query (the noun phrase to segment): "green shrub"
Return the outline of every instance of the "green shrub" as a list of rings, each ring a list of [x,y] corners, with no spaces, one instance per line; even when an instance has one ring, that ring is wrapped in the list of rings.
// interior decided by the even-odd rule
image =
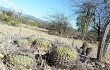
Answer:
[[[11,19],[7,16],[3,16],[3,19],[2,20],[6,22],[9,22],[10,20]]]
[[[18,26],[18,25],[17,21],[10,21],[9,20],[8,25],[14,26]]]

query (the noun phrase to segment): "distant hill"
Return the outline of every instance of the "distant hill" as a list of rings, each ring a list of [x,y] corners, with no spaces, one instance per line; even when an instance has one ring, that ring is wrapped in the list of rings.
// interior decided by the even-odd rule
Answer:
[[[31,18],[29,19],[36,20],[41,22],[45,22],[45,21],[39,18],[37,18],[31,15],[25,14],[24,13],[21,15],[27,18]]]
[[[47,22],[39,18],[34,17],[34,16],[22,13],[22,16],[28,18],[33,19],[31,20],[36,20],[42,22]],[[7,8],[0,6],[0,10],[11,11],[9,10],[11,9]],[[18,12],[16,11],[13,12],[15,13],[13,14],[18,15]]]
[[[0,10],[10,11],[9,10],[11,9],[0,6]]]

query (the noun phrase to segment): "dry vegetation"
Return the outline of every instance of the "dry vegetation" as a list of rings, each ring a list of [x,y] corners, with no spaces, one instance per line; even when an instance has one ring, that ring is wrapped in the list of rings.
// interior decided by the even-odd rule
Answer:
[[[19,40],[20,39],[24,39],[28,37],[33,35],[34,36],[39,37],[37,38],[42,38],[50,41],[55,44],[53,45],[52,45],[54,48],[54,45],[57,45],[59,42],[63,44],[61,45],[68,45],[73,48],[75,48],[77,47],[79,50],[81,46],[82,48],[83,41],[78,39],[70,38],[66,38],[58,36],[53,35],[49,35],[48,32],[48,30],[32,26],[24,25],[24,24],[18,27],[11,26],[4,24],[0,24],[0,36],[1,46],[0,44],[2,51],[0,51],[1,53],[5,53],[6,54],[5,56],[9,58],[10,59],[11,59],[13,65],[13,61],[14,63],[19,63],[19,62],[15,62],[14,59],[15,61],[14,57],[15,58],[20,59],[20,62],[22,62],[29,61],[24,58],[26,58],[30,60],[33,60],[30,57],[31,56],[34,54],[36,57],[37,61],[36,62],[38,67],[36,68],[39,70],[41,69],[46,70],[56,70],[59,68],[55,68],[50,66],[46,63],[46,61],[42,59],[43,57],[42,57],[37,53],[45,54],[44,56],[43,54],[44,58],[45,59],[46,59],[47,55],[49,54],[43,51],[38,51],[34,53],[31,52],[31,50],[26,51],[24,48],[26,48],[27,45],[27,49],[31,47],[29,46],[33,46],[32,45],[30,45],[30,41],[28,45],[26,40],[26,44],[25,42],[23,42],[22,47],[18,47],[12,43],[13,39],[14,38]],[[89,56],[91,57],[89,59],[88,55],[86,58],[86,56],[82,56],[82,54],[80,57],[82,62],[84,59],[84,63],[80,63],[79,61],[80,60],[76,61],[76,63],[78,65],[72,66],[72,68],[68,70],[78,70],[83,69],[81,70],[86,70],[91,69],[89,70],[95,69],[100,70],[100,69],[106,70],[105,68],[109,69],[109,65],[107,64],[108,66],[107,67],[103,65],[103,62],[102,64],[96,60],[91,58],[96,58],[97,53],[97,49],[98,45],[94,43],[88,43],[88,47],[93,48]],[[61,53],[61,55],[57,54],[59,56],[57,57],[56,58],[56,53],[52,53],[51,55],[54,55],[55,59],[59,59],[60,57],[66,59],[64,58],[70,59],[69,57],[64,55],[65,54],[70,55],[71,54],[69,53],[74,54],[68,51],[68,54],[64,52],[65,48],[64,50],[62,49],[60,53]],[[9,62],[10,70],[15,69],[17,68],[14,66],[11,66]],[[12,55],[7,55],[7,53],[9,54],[11,51],[11,54],[13,51],[14,55],[13,54]],[[22,54],[29,55],[29,57],[28,56],[20,55],[18,53]],[[65,62],[61,59],[60,61],[64,63],[64,67],[65,66]],[[4,57],[1,54],[0,53],[0,58]],[[22,59],[23,57],[23,61],[19,58],[19,55]],[[3,62],[0,63],[2,64],[0,65],[4,65],[0,68],[5,67],[3,66],[5,65],[1,63]],[[40,42],[36,43],[37,44],[43,45],[41,44],[43,43],[38,43]],[[19,67],[18,70],[23,68],[22,67],[22,65],[20,69]],[[54,60],[56,63],[58,62],[56,61],[58,60]],[[71,61],[69,62],[71,66]],[[35,55],[36,53],[39,55]],[[57,67],[61,67],[59,66],[57,65]],[[39,48],[42,49],[42,48],[43,47]],[[6,60],[5,60],[6,62],[8,61]],[[31,61],[28,62],[31,63]],[[58,64],[62,64],[60,63],[58,63]],[[21,52],[24,51],[26,52]],[[13,57],[12,59],[10,58]],[[38,47],[37,45],[36,47]],[[63,52],[64,54],[62,54]],[[76,58],[78,59],[80,58]],[[18,59],[17,61],[19,61]],[[68,60],[67,63],[68,64]],[[7,62],[6,64],[8,64]],[[23,64],[25,63],[21,63]],[[67,66],[68,69],[68,65]],[[62,70],[61,68],[60,70]],[[5,52],[4,51],[5,49]],[[104,69],[103,68],[104,66]]]
[[[68,17],[63,14],[59,13],[54,14],[49,17],[49,18],[53,18],[53,20],[49,20],[47,24],[47,21],[46,23],[35,20],[21,16],[22,12],[18,13],[18,15],[14,14],[13,11],[3,11],[5,10],[0,11],[0,69],[7,70],[110,70],[110,56],[109,52],[110,48],[108,48],[110,45],[110,26],[109,21],[107,18],[107,23],[103,24],[100,24],[104,22],[100,22],[95,25],[94,26],[96,17],[100,19],[102,19],[101,18],[94,15],[89,15],[94,13],[95,14],[92,9],[97,12],[93,5],[97,3],[93,0],[93,4],[87,1],[87,3],[82,3],[85,5],[81,5],[81,7],[83,6],[86,13],[83,13],[82,10],[78,10],[81,12],[77,18],[77,23],[76,23],[79,28],[77,30],[72,27],[71,28],[71,24],[69,24]],[[93,26],[96,27],[96,30],[88,25],[91,25],[91,22],[94,23]],[[87,10],[84,8],[88,8]],[[100,27],[103,26],[103,28]],[[94,21],[89,21],[92,20]]]
[[[78,47],[81,47],[83,43],[83,41],[77,39],[67,38],[60,37],[58,36],[50,35],[47,33],[46,33],[48,30],[40,28],[28,26],[26,25],[22,27],[21,26],[21,31],[20,31],[20,27],[15,27],[6,25],[2,24],[4,25],[0,25],[0,32],[5,34],[6,35],[17,35],[27,37],[25,36],[35,35],[39,37],[47,39],[53,41],[57,40],[63,43],[71,46],[73,41],[74,41],[74,45]],[[93,45],[93,43],[89,43],[89,47],[93,47],[94,49],[92,55],[94,57],[96,57],[97,46],[98,45],[94,43]],[[20,34],[18,33],[20,32]]]

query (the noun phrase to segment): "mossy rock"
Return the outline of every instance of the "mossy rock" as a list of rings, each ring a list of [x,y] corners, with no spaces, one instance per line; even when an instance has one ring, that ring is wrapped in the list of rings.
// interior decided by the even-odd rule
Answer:
[[[19,40],[15,40],[14,43],[18,45],[16,46],[28,46],[29,45],[29,41],[26,39],[17,39]]]
[[[27,36],[27,40],[30,42],[32,42],[36,40],[37,38],[37,37],[33,35],[28,37]]]
[[[48,57],[47,61],[49,65],[61,68],[69,68],[75,65],[76,64],[77,56],[77,52],[73,49],[70,48],[66,46],[55,46],[57,47],[53,47],[52,51],[49,53],[49,57]]]
[[[35,64],[35,60],[31,57],[17,54],[7,54],[6,57],[10,64],[14,65],[15,66],[19,66],[19,65],[24,67],[27,68],[34,68]]]
[[[49,48],[50,42],[47,40],[42,38],[38,38],[33,42],[32,47],[33,48],[40,51],[40,52],[49,50],[50,46]]]

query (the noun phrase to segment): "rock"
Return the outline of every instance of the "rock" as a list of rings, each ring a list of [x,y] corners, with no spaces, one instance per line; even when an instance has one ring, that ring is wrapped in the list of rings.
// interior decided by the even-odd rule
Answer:
[[[4,65],[2,61],[0,61],[0,70],[6,70],[6,66]]]
[[[1,60],[4,56],[4,55],[0,53],[0,58]]]

